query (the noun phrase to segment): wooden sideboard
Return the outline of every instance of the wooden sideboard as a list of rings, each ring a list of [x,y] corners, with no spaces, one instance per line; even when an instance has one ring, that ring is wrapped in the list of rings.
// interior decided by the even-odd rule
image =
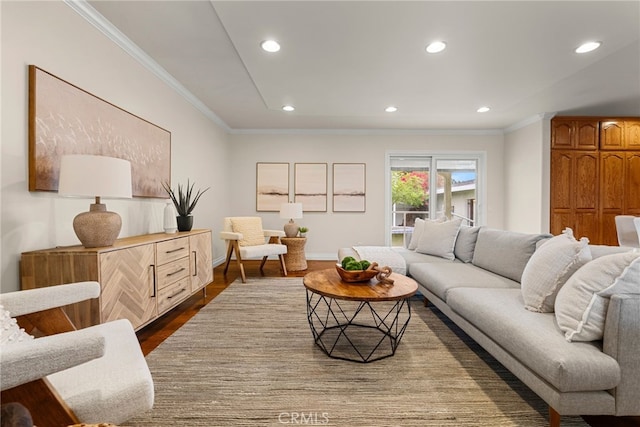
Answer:
[[[128,318],[137,330],[148,324],[199,290],[203,290],[213,279],[211,230],[202,229],[172,234],[158,233],[118,239],[112,247],[88,248],[81,246],[59,247],[22,253],[21,260],[21,286],[23,290],[83,281],[97,281],[102,285],[100,298],[83,302],[65,307],[65,311],[76,326],[80,328],[122,318]]]

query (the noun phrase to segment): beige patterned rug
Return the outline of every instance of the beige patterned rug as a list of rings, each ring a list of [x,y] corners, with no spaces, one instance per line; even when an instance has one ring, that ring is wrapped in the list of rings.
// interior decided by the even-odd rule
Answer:
[[[412,303],[412,318],[395,356],[367,364],[356,363],[328,358],[314,343],[306,318],[306,299],[301,277],[286,279],[249,279],[246,284],[236,282],[231,285],[147,357],[155,383],[156,397],[154,409],[126,424],[132,426],[271,426],[286,425],[377,426],[547,426],[547,405],[434,308],[425,308],[417,298]],[[580,417],[563,417],[562,426],[586,426]]]

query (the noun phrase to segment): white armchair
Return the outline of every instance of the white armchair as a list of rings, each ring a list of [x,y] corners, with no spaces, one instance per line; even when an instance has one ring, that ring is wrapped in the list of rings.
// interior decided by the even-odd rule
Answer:
[[[631,215],[617,215],[615,218],[616,229],[619,246],[634,247],[640,247],[640,217],[636,217]]]
[[[276,255],[279,257],[282,271],[284,276],[287,276],[286,264],[283,255],[287,253],[287,247],[281,243],[280,238],[285,236],[284,231],[278,230],[264,230],[262,227],[262,222],[260,217],[224,217],[223,231],[220,232],[220,238],[227,242],[227,254],[224,274],[226,275],[232,256],[235,252],[235,257],[241,276],[243,283],[247,283],[243,263],[243,259],[262,258],[259,271],[263,271],[263,267],[269,256]]]
[[[127,320],[119,320],[77,330],[60,307],[100,296],[100,285],[96,282],[76,283],[0,294],[0,305],[17,319],[18,323],[27,333],[44,336],[38,338],[2,344],[0,350],[2,365],[0,372],[0,382],[3,403],[18,402],[25,406],[31,413],[34,423],[40,427],[68,425],[79,423],[121,423],[144,411],[151,409],[154,399],[153,381],[131,323]]]

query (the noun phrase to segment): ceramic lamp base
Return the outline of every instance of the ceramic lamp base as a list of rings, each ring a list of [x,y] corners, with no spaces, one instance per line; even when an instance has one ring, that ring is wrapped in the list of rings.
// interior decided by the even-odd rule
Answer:
[[[289,222],[284,225],[284,230],[286,237],[290,238],[295,237],[297,236],[298,232],[298,225],[292,220],[289,221]]]
[[[122,224],[120,216],[114,212],[107,211],[105,204],[91,204],[89,212],[84,212],[77,215],[73,221],[73,227],[76,234],[83,246],[88,248],[99,247],[112,246],[117,238],[120,232]]]

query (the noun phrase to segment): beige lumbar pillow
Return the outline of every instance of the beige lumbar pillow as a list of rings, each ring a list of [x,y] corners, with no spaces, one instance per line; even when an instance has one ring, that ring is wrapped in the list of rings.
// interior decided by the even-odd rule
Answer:
[[[262,222],[260,217],[233,217],[231,220],[233,232],[241,233],[244,237],[238,241],[240,246],[252,246],[264,244],[265,240],[264,234],[262,226]]]
[[[553,312],[556,295],[565,282],[582,266],[591,260],[592,256],[588,245],[589,241],[584,237],[578,241],[574,238],[572,229],[566,228],[563,233],[550,239],[534,252],[524,268],[521,281],[522,293],[526,309],[536,312]]]
[[[628,252],[599,257],[580,268],[559,291],[555,303],[555,314],[557,323],[568,341],[591,341],[603,339],[604,327],[610,297],[615,294],[635,294],[640,293],[640,252]]]
[[[420,253],[437,256],[451,260],[455,260],[454,249],[456,240],[461,224],[462,220],[458,218],[449,221],[439,222],[425,221],[423,231],[415,251]]]

